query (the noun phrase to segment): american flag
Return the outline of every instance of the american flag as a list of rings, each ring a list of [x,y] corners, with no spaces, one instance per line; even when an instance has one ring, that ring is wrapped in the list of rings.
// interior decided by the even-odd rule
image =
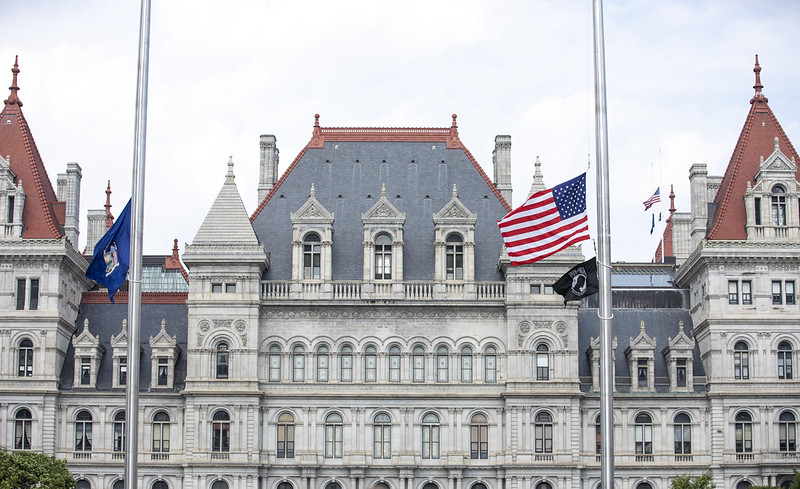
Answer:
[[[644,210],[646,211],[652,206],[656,203],[660,203],[660,187],[658,187],[655,191],[653,195],[645,201],[643,202],[644,206]]]
[[[588,222],[586,211],[586,174],[584,173],[555,187],[534,193],[525,203],[505,216],[498,223],[512,265],[533,263],[581,241],[589,239]]]

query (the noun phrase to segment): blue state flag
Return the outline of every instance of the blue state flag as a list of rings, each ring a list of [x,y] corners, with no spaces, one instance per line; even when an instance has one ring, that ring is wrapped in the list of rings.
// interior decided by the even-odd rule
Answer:
[[[114,295],[126,279],[129,267],[130,253],[130,212],[131,200],[127,204],[113,225],[97,243],[94,248],[93,258],[86,271],[85,276],[106,287],[108,291],[110,301],[114,304]]]

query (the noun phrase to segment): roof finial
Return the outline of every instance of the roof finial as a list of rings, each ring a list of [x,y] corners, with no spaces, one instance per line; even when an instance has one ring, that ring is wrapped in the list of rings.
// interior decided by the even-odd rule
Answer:
[[[226,183],[233,183],[235,178],[234,171],[233,173],[233,168],[234,164],[232,159],[232,155],[229,155],[229,160],[227,163],[228,166],[228,170],[226,176]]]
[[[18,56],[15,56],[15,60],[14,65],[11,71],[13,72],[12,83],[9,88],[11,92],[9,98],[3,102],[7,105],[12,105],[17,104],[20,108],[23,104],[19,99],[17,93],[19,89],[17,81],[17,76],[20,71],[18,67]]]
[[[458,198],[457,189],[457,187],[455,183],[454,182],[452,193],[452,198],[454,199]]]
[[[386,190],[385,183],[382,184],[381,196],[382,198],[386,198]]]
[[[178,240],[176,237],[174,240],[174,244],[172,252],[172,257],[177,259],[178,257],[179,249],[178,244]]]
[[[315,198],[315,190],[314,183],[311,184],[310,194],[309,198]]]
[[[675,197],[673,185],[671,185],[670,190],[669,199],[670,197],[670,209],[669,207],[670,216],[672,216],[676,210],[675,207],[674,201]]]
[[[451,127],[455,129],[456,128],[458,127],[456,122],[457,116],[457,114],[453,113],[455,114],[452,114],[452,122]]]
[[[764,102],[768,102],[768,98],[764,97],[762,92],[763,86],[760,79],[760,75],[761,69],[758,59],[758,55],[756,53],[755,60],[755,65],[753,70],[755,74],[755,85],[752,87],[756,90],[754,96],[751,100],[751,103],[753,103],[757,100],[763,100]]]
[[[107,187],[106,192],[105,190],[106,196],[106,202],[104,206],[106,210],[106,229],[110,228],[113,224],[114,220],[114,216],[111,214],[110,209],[112,207],[110,201],[110,196],[112,192],[110,186],[110,180],[108,180]]]

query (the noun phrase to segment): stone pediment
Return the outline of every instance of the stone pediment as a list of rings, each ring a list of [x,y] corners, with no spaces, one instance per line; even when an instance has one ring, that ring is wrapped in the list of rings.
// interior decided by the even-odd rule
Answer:
[[[385,184],[383,184],[381,192],[381,197],[366,213],[362,214],[362,220],[365,224],[370,223],[397,223],[402,224],[405,220],[405,213],[401,213],[386,197],[386,193]]]
[[[173,348],[177,346],[177,340],[176,336],[169,336],[165,329],[166,323],[164,319],[162,319],[161,324],[161,328],[159,332],[154,336],[150,336],[149,343],[152,348]]]
[[[635,338],[629,337],[629,346],[627,350],[654,350],[656,346],[656,337],[650,337],[646,334],[644,321],[641,321],[640,326],[640,334]]]
[[[334,219],[334,214],[330,212],[316,199],[314,186],[312,183],[309,199],[294,213],[289,214],[292,222],[297,222],[332,223]]]
[[[669,337],[667,341],[667,347],[663,350],[680,351],[685,350],[692,351],[695,346],[695,339],[685,334],[683,321],[679,321],[679,333],[674,337]]]
[[[477,219],[477,215],[471,212],[458,198],[456,185],[454,183],[452,196],[451,200],[437,213],[433,217],[435,223],[440,224],[446,223],[449,224],[463,224],[474,225]]]
[[[789,158],[780,150],[778,137],[775,138],[773,153],[765,159],[762,155],[759,165],[759,170],[754,180],[759,183],[763,180],[774,180],[778,179],[795,181],[793,180],[797,170],[797,165],[793,158]]]
[[[80,347],[101,348],[100,346],[99,335],[95,335],[93,336],[89,330],[89,323],[88,319],[84,319],[84,327],[81,333],[78,334],[73,340],[73,345],[76,349]]]
[[[118,335],[112,335],[110,341],[112,348],[116,349],[119,348],[127,348],[128,335],[127,328],[127,319],[122,319],[122,329]]]

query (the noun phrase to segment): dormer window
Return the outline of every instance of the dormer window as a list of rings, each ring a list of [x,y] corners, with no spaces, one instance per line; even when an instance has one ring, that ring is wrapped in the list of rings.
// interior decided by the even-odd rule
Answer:
[[[375,270],[375,280],[388,280],[392,278],[392,249],[391,238],[386,234],[381,234],[376,237],[374,248]]]
[[[771,203],[771,210],[772,224],[775,226],[786,226],[786,190],[780,185],[776,185],[772,188]]]
[[[458,233],[452,233],[446,237],[446,280],[462,280],[463,278],[464,267],[463,262],[463,238]]]
[[[321,239],[317,233],[310,233],[305,236],[303,244],[303,264],[304,262],[303,275],[303,279],[313,279],[317,280],[321,278]]]

